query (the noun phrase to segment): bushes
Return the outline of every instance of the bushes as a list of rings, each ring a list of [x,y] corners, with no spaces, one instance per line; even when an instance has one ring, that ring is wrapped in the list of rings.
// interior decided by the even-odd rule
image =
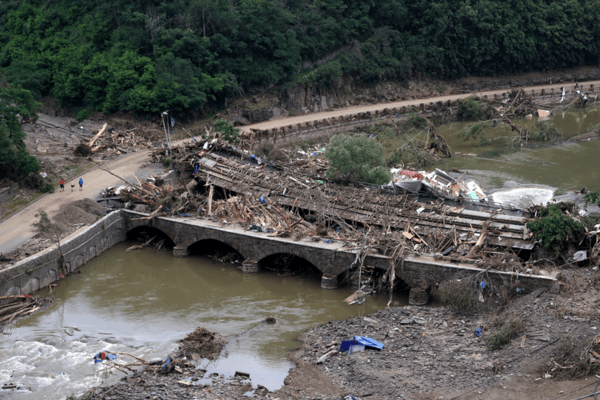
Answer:
[[[375,140],[365,135],[361,134],[348,135],[346,134],[338,134],[332,137],[325,153],[330,165],[327,175],[332,178],[338,178],[343,177],[362,182],[381,185],[388,183],[391,179],[391,174],[383,165],[384,161],[383,157],[384,151],[383,146]]]
[[[546,207],[539,207],[540,218],[527,223],[527,228],[533,232],[536,239],[541,241],[542,246],[546,249],[553,252],[557,256],[571,244],[577,246],[583,238],[586,230],[582,224],[570,216],[565,214],[561,208],[566,206],[563,204],[551,204]]]
[[[41,108],[40,104],[35,102],[30,92],[20,87],[16,87],[3,83],[0,79],[0,176],[15,180],[20,180],[32,173],[37,173],[41,167],[37,159],[27,152],[24,140],[25,136],[21,125],[20,118],[27,119],[31,119],[36,118],[35,112]]]
[[[457,114],[458,118],[465,121],[481,120],[486,118],[487,116],[491,115],[491,111],[488,109],[487,105],[479,101],[476,96],[472,96],[460,102],[459,107]]]
[[[523,320],[519,319],[511,320],[505,327],[495,334],[491,335],[486,338],[486,342],[487,346],[490,351],[498,350],[508,343],[521,332],[524,330]]]
[[[239,135],[239,129],[234,127],[233,122],[228,122],[222,119],[217,119],[214,125],[215,132],[219,133],[221,138],[224,140],[232,142],[237,142]]]

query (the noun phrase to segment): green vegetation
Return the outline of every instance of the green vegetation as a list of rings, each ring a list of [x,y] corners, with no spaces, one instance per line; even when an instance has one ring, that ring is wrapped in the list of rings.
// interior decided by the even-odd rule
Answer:
[[[39,218],[38,222],[31,224],[41,232],[46,232],[52,227],[52,223],[48,216],[46,212],[42,210],[39,210],[37,215],[36,213],[35,216],[37,218]]]
[[[556,127],[554,123],[547,121],[537,122],[529,136],[530,141],[551,141],[556,140],[563,136],[563,133]]]
[[[165,169],[167,169],[171,168],[174,164],[174,160],[170,157],[165,157],[162,162]]]
[[[595,204],[599,206],[600,208],[600,189],[594,190],[596,191],[586,193],[584,196],[585,206],[584,204],[585,209],[587,209],[587,205],[591,203],[591,204]]]
[[[507,344],[515,337],[524,330],[524,326],[522,320],[511,320],[507,325],[498,332],[486,338],[486,343],[489,350],[492,351],[497,350]]]
[[[466,99],[462,100],[459,104],[459,108],[457,114],[458,118],[461,120],[469,121],[485,119],[492,115],[492,110],[484,103],[478,100],[476,96],[471,96]]]
[[[219,133],[220,137],[224,140],[236,143],[239,136],[239,129],[234,127],[233,122],[228,122],[222,119],[218,119],[214,124],[214,128],[215,132]]]
[[[599,2],[592,0],[561,0],[550,2],[540,0],[410,1],[402,0],[313,0],[305,2],[284,2],[273,0],[104,0],[5,0],[0,3],[0,67],[9,82],[31,91],[34,98],[53,94],[63,105],[85,111],[79,116],[95,111],[113,112],[117,110],[147,113],[168,110],[176,115],[206,113],[205,106],[221,105],[245,92],[277,85],[288,88],[295,84],[313,83],[325,88],[344,75],[354,76],[365,82],[427,75],[442,79],[451,79],[468,75],[493,75],[597,64],[600,53]]]
[[[20,119],[32,119],[36,118],[35,111],[40,110],[40,104],[35,102],[30,92],[20,87],[5,84],[0,79],[0,176],[14,180],[20,180],[32,173],[36,173],[40,170],[40,165],[37,159],[26,151],[24,139],[26,135],[23,131]]]
[[[550,204],[546,207],[539,207],[539,218],[527,223],[527,228],[534,233],[536,240],[540,240],[543,247],[552,252],[557,256],[570,245],[577,246],[583,238],[585,233],[585,229],[583,224],[573,218],[570,213],[576,212],[573,205],[565,203],[558,203],[554,204]]]
[[[330,167],[327,173],[330,178],[347,178],[362,182],[381,185],[388,183],[391,179],[391,175],[387,169],[383,166],[384,160],[383,161],[384,150],[382,145],[375,140],[363,134],[356,134],[352,135],[342,134],[337,134],[332,137],[330,142],[326,149],[325,156],[329,161]]]

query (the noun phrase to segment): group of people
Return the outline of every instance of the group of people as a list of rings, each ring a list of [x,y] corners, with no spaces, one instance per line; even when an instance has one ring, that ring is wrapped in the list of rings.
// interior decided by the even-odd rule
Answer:
[[[59,183],[60,185],[60,191],[63,192],[64,192],[65,184],[65,180],[63,179],[61,179]],[[79,191],[82,191],[83,184],[83,180],[81,177],[78,182],[79,184]],[[74,181],[71,181],[70,183],[72,193],[74,190],[75,185]]]

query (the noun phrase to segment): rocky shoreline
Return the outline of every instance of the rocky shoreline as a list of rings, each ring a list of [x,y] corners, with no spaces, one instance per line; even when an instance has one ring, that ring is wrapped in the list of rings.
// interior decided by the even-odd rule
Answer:
[[[565,271],[563,280],[551,291],[540,290],[524,295],[513,293],[505,305],[496,297],[485,297],[487,311],[468,316],[457,314],[444,307],[421,307],[411,306],[386,308],[368,316],[356,317],[341,321],[333,321],[309,330],[300,337],[302,344],[289,358],[297,364],[285,380],[284,387],[272,393],[262,386],[253,387],[247,376],[226,377],[213,375],[207,377],[204,370],[197,369],[190,360],[180,359],[169,374],[159,374],[157,368],[146,368],[122,379],[118,384],[91,392],[80,398],[93,400],[140,399],[245,399],[254,397],[274,399],[338,399],[351,395],[361,399],[423,399],[486,398],[485,393],[510,392],[517,398],[529,399],[531,393],[543,389],[557,395],[562,388],[580,385],[580,381],[564,381],[560,379],[581,377],[577,372],[557,363],[567,345],[575,355],[600,335],[600,276],[596,268],[579,268]],[[384,344],[383,350],[367,349],[350,354],[338,352],[341,341],[352,339],[354,335],[370,337]],[[513,338],[496,350],[490,350],[490,339],[514,324],[518,325]]]

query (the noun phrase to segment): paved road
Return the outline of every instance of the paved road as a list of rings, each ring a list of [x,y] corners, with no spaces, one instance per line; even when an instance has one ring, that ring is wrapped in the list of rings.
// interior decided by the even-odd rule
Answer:
[[[299,116],[287,117],[267,121],[251,125],[244,126],[242,130],[249,132],[250,128],[259,129],[268,129],[277,128],[290,125],[328,118],[379,110],[390,108],[408,106],[417,106],[422,103],[428,104],[430,102],[445,101],[449,100],[452,101],[466,98],[475,94],[492,96],[496,94],[500,95],[507,92],[507,89],[468,93],[429,98],[382,103],[349,107],[315,113],[304,114]],[[567,91],[573,90],[574,82],[525,87],[521,88],[527,91],[534,89],[538,92],[542,89],[548,91],[553,87],[558,94],[559,89],[564,86]],[[595,88],[599,87],[600,81],[591,81],[587,82],[579,82],[584,85],[587,91],[590,84],[594,84]]]
[[[119,184],[121,181],[113,176],[97,168],[96,168],[83,175],[84,183],[84,192],[75,191],[71,193],[69,188],[63,193],[57,192],[43,197],[0,224],[0,253],[6,253],[21,245],[34,236],[35,232],[31,225],[37,220],[34,216],[39,209],[46,211],[51,218],[56,213],[61,205],[87,197],[95,197],[100,190],[108,186]],[[242,129],[247,130],[251,128],[262,129],[269,129],[326,118],[396,107],[413,106],[422,103],[462,99],[470,96],[474,93],[462,94],[396,102],[343,108],[330,111],[305,114],[300,116],[288,117],[246,126]],[[130,180],[134,179],[132,174],[143,164],[147,162],[148,151],[146,150],[122,156],[108,163],[111,170],[118,175]],[[545,85],[522,88],[526,90],[555,89],[556,93],[563,86],[572,90],[574,83],[559,83],[561,84]],[[481,92],[475,94],[492,96],[498,94],[506,93],[506,89]],[[600,81],[582,82],[587,89],[591,83],[600,88]]]
[[[65,188],[64,192],[57,191],[42,197],[35,202],[16,213],[0,224],[0,253],[7,253],[31,239],[36,233],[32,225],[37,219],[35,215],[39,209],[43,210],[51,217],[57,213],[61,205],[85,198],[95,197],[105,187],[123,183],[119,179],[96,167],[83,175],[84,184],[83,191],[79,191],[77,183],[75,191],[71,192],[70,187]],[[148,162],[148,151],[145,150],[124,155],[106,164],[114,173],[136,183],[133,173],[143,164]],[[70,186],[68,181],[66,186]]]

